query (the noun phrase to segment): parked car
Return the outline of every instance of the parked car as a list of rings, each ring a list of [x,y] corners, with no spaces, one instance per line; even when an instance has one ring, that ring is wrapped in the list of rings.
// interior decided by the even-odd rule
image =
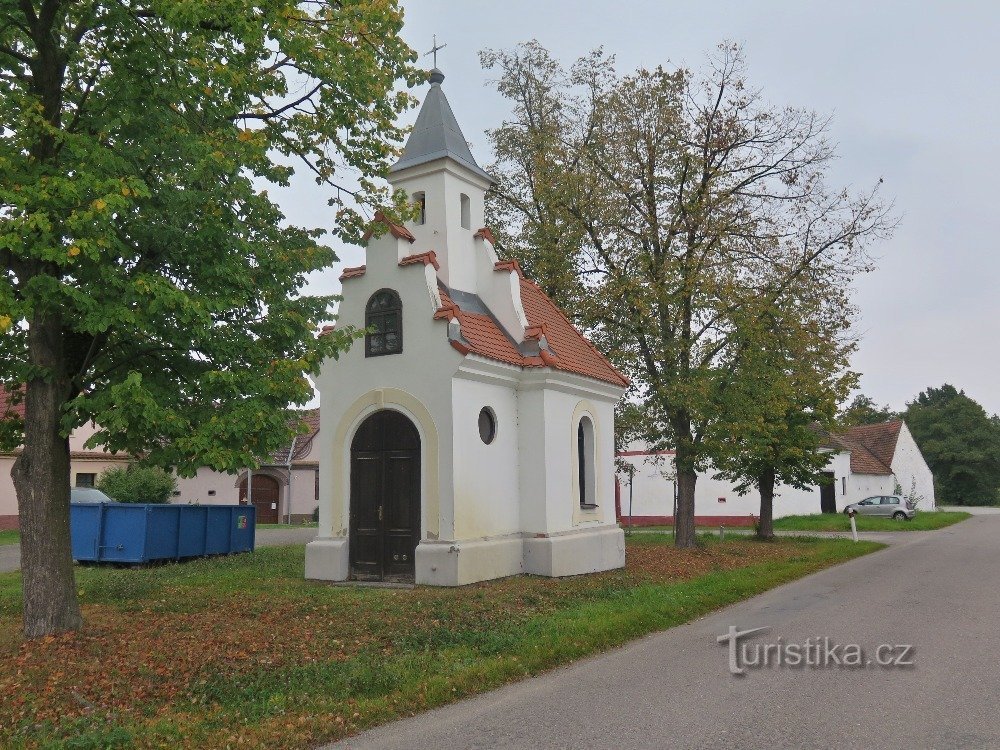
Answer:
[[[903,498],[897,495],[889,496],[875,496],[867,498],[857,503],[850,504],[844,508],[845,515],[853,508],[859,515],[878,517],[888,517],[897,520],[912,520],[916,514],[916,510]]]
[[[113,503],[118,502],[96,488],[88,487],[71,487],[71,502],[76,503]]]

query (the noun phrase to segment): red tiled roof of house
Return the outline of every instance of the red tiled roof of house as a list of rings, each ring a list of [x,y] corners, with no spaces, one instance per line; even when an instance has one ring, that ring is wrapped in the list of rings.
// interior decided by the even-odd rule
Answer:
[[[314,440],[320,429],[320,409],[312,409],[300,412],[299,421],[308,427],[308,432],[296,435],[294,442],[295,448],[292,457],[293,462],[307,455],[310,451]],[[274,465],[286,465],[292,445],[290,441],[290,444],[272,454],[271,459]]]
[[[520,277],[521,299],[529,324],[528,339],[538,339],[544,334],[549,349],[541,349],[539,356],[525,356],[501,329],[494,319],[487,315],[462,310],[445,292],[441,292],[442,305],[434,317],[440,319],[459,318],[462,336],[468,344],[470,352],[491,359],[523,367],[550,367],[626,387],[629,382],[575,327],[538,286],[524,278],[514,261],[497,264],[497,270],[517,270]]]
[[[440,265],[437,259],[435,251],[431,250],[423,253],[407,256],[398,262],[398,266],[404,266],[419,263],[426,265],[432,265],[436,270],[440,270]]]
[[[851,456],[852,472],[867,474],[892,474],[891,466],[902,424],[901,419],[883,423],[853,427],[849,429],[840,438],[863,449],[857,452],[853,450]]]
[[[877,475],[889,475],[893,473],[891,467],[902,423],[901,419],[883,423],[853,427],[842,433],[830,433],[820,430],[820,445],[831,450],[850,452],[851,473]]]
[[[13,404],[14,394],[2,385],[0,385],[0,421],[12,416],[24,418],[25,408],[23,401]]]
[[[412,243],[416,240],[413,235],[403,226],[395,223],[389,220],[382,211],[376,211],[374,218],[363,236],[363,241],[367,242],[373,235],[377,224],[382,224],[387,227],[390,233],[398,239],[405,239]]]

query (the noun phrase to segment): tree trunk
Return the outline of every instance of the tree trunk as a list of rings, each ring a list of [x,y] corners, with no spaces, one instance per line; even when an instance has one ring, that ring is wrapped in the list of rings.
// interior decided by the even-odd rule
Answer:
[[[63,407],[70,392],[65,372],[61,317],[58,311],[44,312],[39,311],[29,323],[29,357],[32,365],[48,376],[36,375],[27,382],[25,396],[25,434],[23,450],[15,462],[12,472],[18,503],[21,534],[21,563],[23,587],[23,622],[26,637],[33,638],[63,631],[80,629],[82,622],[75,585],[69,527],[70,479],[70,454],[68,438],[61,435],[60,422]]]
[[[691,548],[697,546],[697,540],[695,522],[695,490],[697,475],[693,469],[683,470],[678,468],[676,473],[678,493],[677,512],[675,519],[675,546],[679,548]]]
[[[678,500],[675,521],[675,546],[679,548],[691,548],[697,546],[695,523],[695,490],[697,478],[696,469],[696,453],[689,429],[690,421],[685,414],[680,414],[673,420],[676,439],[675,468]]]
[[[775,482],[775,473],[772,469],[762,473],[758,478],[758,486],[761,498],[760,513],[757,535],[759,540],[769,541],[774,538],[773,523],[773,498]]]

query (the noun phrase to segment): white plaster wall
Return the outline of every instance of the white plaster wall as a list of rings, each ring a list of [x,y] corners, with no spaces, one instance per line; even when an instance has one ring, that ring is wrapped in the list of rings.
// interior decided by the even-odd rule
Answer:
[[[411,222],[406,225],[415,238],[412,248],[414,254],[434,250],[441,267],[439,275],[447,286],[472,293],[477,293],[477,255],[482,255],[482,248],[476,248],[475,232],[484,225],[484,199],[487,183],[451,160],[442,159],[416,166],[393,175],[392,186],[406,190],[411,197],[418,192],[425,192],[425,223],[421,225]],[[469,195],[470,201],[470,224],[468,229],[461,227],[461,194]]]
[[[895,480],[893,475],[882,475],[854,474],[849,476],[847,483],[847,494],[845,498],[842,494],[838,494],[838,511],[848,504],[856,502],[872,496],[893,494],[895,487]]]
[[[630,487],[631,489],[631,515],[636,516],[664,516],[671,515],[673,511],[674,481],[673,476],[673,456],[666,454],[645,456],[624,456],[620,459],[635,467],[634,476],[630,478],[629,473],[619,472],[621,514],[628,517],[630,511]],[[635,446],[630,446],[630,450],[639,450]]]
[[[936,506],[933,475],[926,463],[907,426],[904,422],[898,437],[897,444],[891,467],[897,478],[902,489],[904,496],[908,495],[915,486],[916,493],[924,498],[918,504],[918,510],[934,510]]]
[[[365,275],[344,281],[343,298],[338,313],[338,327],[354,326],[363,329],[365,307],[370,296],[381,288],[393,288],[400,296],[403,308],[403,350],[401,354],[366,358],[362,339],[336,360],[327,361],[315,381],[321,396],[321,429],[315,449],[321,461],[319,538],[345,537],[349,515],[349,458],[351,437],[362,420],[376,409],[365,406],[362,415],[349,412],[361,400],[379,401],[378,391],[393,389],[406,392],[431,413],[439,447],[435,460],[422,444],[422,515],[421,538],[427,538],[427,483],[430,475],[426,461],[437,460],[436,473],[444,478],[452,476],[452,377],[464,358],[447,343],[446,322],[432,319],[437,306],[423,265],[397,266],[399,258],[422,250],[387,234],[368,243]],[[440,510],[433,535],[453,539],[454,527],[452,481],[442,481],[436,490]],[[339,430],[349,429],[344,444],[334,449]],[[334,496],[340,497],[339,507],[333,508]],[[416,423],[424,441],[423,425]]]
[[[0,516],[16,516],[18,512],[16,494],[11,474],[15,459],[13,455],[0,456]],[[90,458],[72,458],[70,464],[70,486],[76,486],[77,475],[81,473],[91,473],[98,476],[109,468],[126,466],[128,462],[124,459],[117,459],[106,453],[106,458],[100,455]],[[71,436],[71,444],[82,444],[82,440],[74,440]]]
[[[15,491],[12,478],[10,473],[15,459],[13,456],[4,455],[0,457],[0,517],[7,516],[16,516],[18,513],[18,509]]]
[[[177,486],[180,494],[173,497],[171,502],[181,504],[195,503],[202,504],[238,504],[237,475],[218,471],[203,467],[198,470],[194,477],[178,477]],[[214,490],[216,495],[208,494]]]
[[[518,423],[516,381],[517,369],[511,366],[508,379],[493,383],[470,379],[472,373],[462,375],[454,380],[453,393],[455,473],[454,477],[455,517],[455,539],[468,539],[520,532],[519,508]],[[485,445],[479,436],[478,419],[481,408],[489,406],[496,414],[497,436],[491,444]]]
[[[673,511],[673,456],[668,454],[657,456],[625,456],[621,458],[636,467],[632,500],[632,516],[671,516]],[[760,494],[752,489],[744,496],[736,492],[734,483],[714,478],[711,469],[698,474],[695,495],[695,516],[759,516]],[[841,510],[848,504],[876,494],[892,494],[894,483],[892,476],[854,474],[850,473],[850,454],[846,452],[832,453],[826,470],[834,472],[837,510]],[[821,513],[820,491],[818,487],[801,489],[779,484],[775,489],[774,517]],[[621,511],[624,518],[629,515],[629,475],[619,472]],[[640,444],[628,446],[628,451],[638,451],[644,449]],[[719,502],[719,498],[725,498],[725,502]]]
[[[316,483],[319,467],[295,467],[293,473],[291,496],[291,515],[312,515],[318,506]]]
[[[522,463],[531,474],[526,477],[529,491],[522,500],[525,505],[543,501],[538,492],[531,492],[531,486],[543,482],[546,505],[544,520],[537,513],[526,514],[526,520],[533,524],[544,521],[544,528],[525,523],[525,531],[531,533],[557,534],[576,529],[615,523],[614,492],[614,404],[621,393],[615,388],[612,396],[596,390],[581,390],[572,377],[560,373],[547,376],[541,396],[530,399],[521,412],[532,415],[525,426],[528,431],[539,431],[543,436],[542,454],[526,457],[526,450],[538,450],[538,441],[528,437],[522,441]],[[580,509],[577,482],[577,429],[580,417],[585,414],[593,420],[595,436],[595,499],[598,507],[593,510]],[[540,383],[533,383],[529,390],[538,387]],[[560,381],[568,385],[561,387]]]

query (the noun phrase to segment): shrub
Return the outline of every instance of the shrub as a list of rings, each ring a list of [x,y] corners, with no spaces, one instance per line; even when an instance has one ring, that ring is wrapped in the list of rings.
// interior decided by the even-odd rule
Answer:
[[[113,499],[125,503],[167,503],[177,486],[176,477],[159,467],[148,467],[131,464],[127,468],[117,467],[108,469],[99,476],[96,487]]]

